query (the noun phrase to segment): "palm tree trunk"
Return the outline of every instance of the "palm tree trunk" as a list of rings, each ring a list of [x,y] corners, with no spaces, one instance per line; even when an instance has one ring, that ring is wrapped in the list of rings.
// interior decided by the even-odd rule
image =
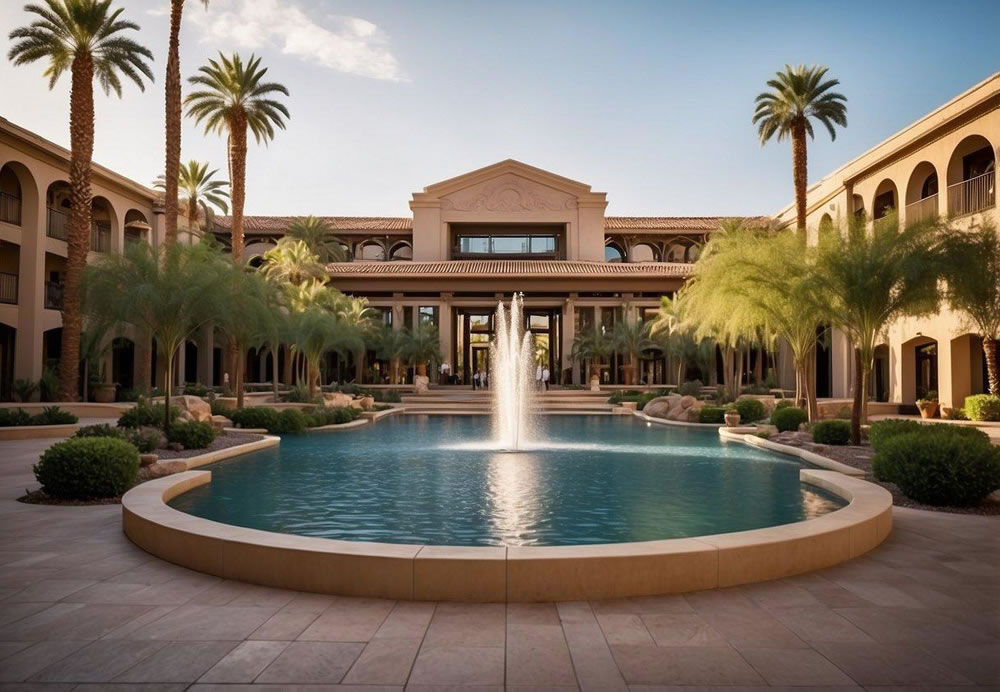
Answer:
[[[861,440],[860,428],[861,428],[863,412],[863,406],[865,394],[864,390],[867,373],[867,368],[864,363],[862,358],[860,349],[855,349],[855,376],[851,422],[851,445],[859,445]]]
[[[172,373],[175,348],[165,349],[166,367],[164,373],[164,383],[163,387],[164,395],[164,416],[163,429],[165,434],[169,431],[170,425],[170,415],[172,384]]]
[[[179,48],[179,36],[184,0],[171,0],[170,27],[165,86],[165,123],[166,135],[165,178],[165,243],[170,244],[176,241],[177,235],[178,207],[178,178],[180,162],[181,144],[181,94]]]
[[[985,362],[986,362],[989,393],[993,395],[1000,395],[1000,366],[998,366],[997,351],[997,340],[993,337],[987,335],[983,337],[983,346]]]
[[[805,393],[807,414],[809,422],[814,422],[819,419],[817,395],[816,392],[816,346],[814,345],[808,349],[808,353],[806,358],[803,379],[803,388]]]
[[[244,349],[233,339],[231,341],[234,357],[234,385],[236,389],[237,409],[242,409],[244,406],[244,388],[243,383],[245,367],[245,363],[247,355]]]
[[[805,120],[795,123],[792,132],[793,174],[797,221],[797,228],[804,236],[806,228],[806,201],[807,179],[807,153]]]
[[[82,52],[73,58],[72,69],[70,128],[71,142],[70,170],[71,208],[67,238],[68,254],[62,313],[62,338],[59,368],[59,381],[58,396],[60,401],[76,401],[78,397],[79,363],[82,322],[82,278],[89,250],[92,210],[91,168],[94,134],[93,59],[89,53]]]
[[[270,347],[272,362],[271,380],[272,384],[272,397],[274,402],[277,402],[279,397],[278,388],[278,347],[276,343],[272,343]]]
[[[152,358],[152,338],[146,329],[139,327],[136,330],[135,353],[135,358],[137,362],[135,388],[138,393],[144,394],[149,390],[152,380],[151,364]]]
[[[232,256],[234,264],[241,264],[244,246],[244,234],[243,229],[244,221],[245,187],[247,143],[247,124],[245,119],[237,118],[230,125],[230,130],[228,146],[229,150],[229,167],[231,190],[232,214],[232,227],[231,232]]]

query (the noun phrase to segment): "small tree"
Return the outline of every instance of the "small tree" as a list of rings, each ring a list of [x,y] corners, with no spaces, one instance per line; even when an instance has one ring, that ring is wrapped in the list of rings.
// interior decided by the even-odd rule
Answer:
[[[946,297],[953,310],[964,314],[968,323],[982,338],[990,394],[1000,395],[1000,368],[997,355],[997,343],[1000,338],[1000,237],[992,224],[984,224],[967,231],[947,229],[942,244],[946,283]]]
[[[587,366],[590,378],[599,377],[601,364],[612,350],[612,339],[602,328],[595,325],[592,329],[576,332],[571,349],[571,360],[578,363],[583,363]]]
[[[334,237],[332,230],[327,222],[315,216],[297,217],[287,228],[285,237],[291,239],[304,242],[322,264],[347,261],[348,257],[347,249],[343,242]]]
[[[157,340],[166,360],[163,383],[165,398],[164,430],[168,430],[173,364],[178,348],[202,326],[219,319],[226,285],[219,278],[224,277],[225,261],[217,251],[204,244],[189,246],[178,244],[163,245],[157,252],[147,244],[141,243],[129,248],[125,255],[107,254],[86,269],[84,286],[86,310],[96,319],[106,319],[132,325],[140,332],[144,330]]]
[[[269,333],[268,325],[273,316],[269,295],[271,288],[260,274],[246,270],[241,266],[231,265],[220,273],[220,303],[215,325],[228,335],[236,347],[234,382],[237,400],[237,408],[241,409],[244,405],[244,385],[246,353],[250,348],[260,346],[267,342]]]
[[[438,328],[431,324],[425,323],[416,326],[411,330],[406,330],[406,343],[404,353],[409,360],[415,364],[418,376],[426,376],[428,364],[443,360],[440,350]]]
[[[390,363],[390,380],[392,384],[397,384],[399,380],[399,366],[402,359],[407,357],[409,346],[409,335],[405,329],[394,329],[389,325],[383,325],[375,334],[373,341],[376,353],[379,358],[388,359]]]
[[[641,357],[642,352],[656,346],[655,342],[650,338],[650,329],[648,324],[638,319],[633,310],[626,309],[624,318],[616,324],[612,336],[612,343],[615,350],[625,355],[626,359],[625,368],[625,385],[635,384],[636,377],[635,372],[636,366]]]

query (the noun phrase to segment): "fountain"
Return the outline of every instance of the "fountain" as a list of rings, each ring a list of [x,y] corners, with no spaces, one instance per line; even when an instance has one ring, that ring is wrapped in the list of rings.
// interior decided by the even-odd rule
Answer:
[[[493,441],[499,449],[511,451],[522,450],[531,439],[532,427],[531,401],[533,394],[535,365],[534,360],[534,346],[531,333],[525,330],[522,316],[523,294],[515,293],[511,301],[509,315],[502,302],[498,304],[495,317],[495,338],[490,348],[490,381],[493,392],[492,403],[492,425]]]

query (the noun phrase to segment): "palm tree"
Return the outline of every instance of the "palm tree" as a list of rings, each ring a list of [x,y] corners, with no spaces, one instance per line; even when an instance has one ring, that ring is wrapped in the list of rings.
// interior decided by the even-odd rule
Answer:
[[[164,245],[157,251],[144,242],[127,250],[126,255],[112,254],[102,256],[98,262],[87,268],[84,281],[85,297],[84,304],[93,317],[132,325],[138,330],[155,338],[166,360],[163,384],[165,407],[164,429],[168,428],[173,366],[178,349],[204,325],[217,320],[224,315],[225,302],[224,261],[218,250],[206,244],[190,246],[179,244]]]
[[[165,101],[166,105],[165,120],[165,182],[163,188],[165,192],[165,234],[167,243],[175,242],[177,233],[178,202],[179,184],[183,187],[183,182],[179,182],[181,147],[181,121],[182,117],[181,98],[181,85],[179,51],[179,38],[184,0],[171,0],[170,25],[165,85]],[[202,4],[207,8],[209,0],[202,0]]]
[[[198,124],[204,123],[206,133],[216,132],[227,136],[229,169],[232,199],[232,253],[234,263],[241,263],[244,245],[243,224],[245,192],[247,142],[247,131],[252,132],[257,143],[268,142],[275,136],[275,126],[284,130],[289,113],[285,105],[274,98],[278,94],[289,95],[287,88],[279,83],[262,81],[268,69],[260,67],[260,59],[252,55],[246,64],[237,53],[230,58],[220,54],[218,61],[210,59],[208,65],[199,68],[198,74],[189,78],[188,82],[203,88],[189,94],[185,99],[188,115],[193,116]]]
[[[612,344],[610,336],[601,327],[594,325],[592,329],[576,332],[571,349],[571,361],[588,364],[589,375],[590,379],[599,378],[602,360],[612,351]]]
[[[995,227],[987,223],[967,231],[948,229],[943,242],[943,258],[945,262],[945,276],[947,280],[946,297],[953,310],[963,313],[972,327],[982,338],[990,394],[1000,395],[1000,368],[997,355],[997,343],[1000,338],[1000,238]]]
[[[852,416],[852,444],[860,444],[860,426],[866,418],[868,384],[876,345],[891,324],[901,317],[927,315],[937,311],[939,296],[937,283],[940,273],[940,260],[935,247],[939,239],[937,220],[930,219],[901,228],[896,213],[891,213],[868,233],[863,219],[853,219],[845,234],[836,228],[820,234],[815,262],[801,294],[833,323],[847,334],[855,348],[856,367]]]
[[[846,96],[830,90],[840,83],[835,79],[825,79],[828,69],[824,66],[786,65],[784,70],[777,73],[767,84],[771,89],[758,95],[755,100],[756,106],[752,121],[758,128],[758,134],[762,146],[776,135],[779,142],[788,137],[792,139],[794,189],[797,215],[797,229],[804,234],[806,227],[807,154],[806,135],[814,139],[812,120],[816,120],[824,125],[834,141],[836,136],[834,125],[847,127]]]
[[[332,230],[327,222],[315,216],[297,217],[286,230],[285,237],[304,242],[313,253],[317,256],[320,263],[341,262],[346,261],[348,257],[345,245],[332,235]]]
[[[650,325],[628,314],[631,310],[626,307],[625,318],[616,323],[612,336],[612,342],[615,351],[622,353],[626,356],[626,362],[624,368],[626,385],[635,384],[635,373],[636,365],[643,351],[655,347],[656,343],[650,338]]]
[[[339,291],[332,294],[338,297],[333,310],[341,322],[356,332],[360,339],[360,345],[350,352],[356,357],[356,377],[360,383],[364,371],[365,349],[365,339],[370,337],[372,331],[377,326],[373,319],[373,313],[365,298],[355,298],[343,295]]]
[[[45,0],[45,6],[27,5],[24,10],[39,17],[29,25],[10,31],[9,38],[14,42],[7,55],[14,65],[23,65],[46,59],[48,63],[45,73],[51,89],[66,70],[71,72],[70,113],[70,171],[71,205],[67,234],[67,265],[63,291],[62,326],[62,343],[59,367],[59,399],[73,402],[78,396],[80,342],[82,325],[81,306],[81,284],[90,243],[92,198],[91,169],[94,135],[94,108],[93,83],[96,79],[106,94],[113,92],[121,98],[123,75],[144,91],[143,75],[151,81],[154,75],[146,61],[154,57],[148,49],[123,35],[124,31],[140,29],[135,23],[120,18],[123,8],[111,10],[111,0]]]
[[[312,280],[321,280],[324,284],[327,277],[325,270],[318,257],[304,241],[288,238],[282,238],[275,247],[264,254],[264,263],[261,270],[271,281],[278,285],[287,284],[298,286]]]
[[[227,334],[236,345],[236,358],[234,364],[234,386],[237,399],[237,408],[244,408],[244,376],[247,351],[251,348],[262,346],[271,334],[267,326],[271,318],[271,305],[268,294],[271,287],[261,275],[231,264],[227,271],[220,273],[220,298],[222,307],[214,324]]]
[[[209,171],[207,163],[190,160],[187,164],[180,167],[174,191],[175,201],[175,215],[173,237],[168,236],[170,242],[176,239],[176,217],[178,209],[183,212],[187,219],[188,231],[191,235],[197,235],[210,225],[214,214],[213,207],[224,214],[228,212],[228,181],[212,179],[218,169]],[[161,175],[154,182],[154,188],[165,190],[168,197],[169,193],[166,175]],[[177,205],[177,189],[183,193],[183,200]]]
[[[443,360],[440,348],[439,333],[437,327],[429,323],[417,324],[412,330],[406,330],[406,338],[405,355],[416,367],[416,374],[420,376],[426,376],[428,365]]]
[[[382,325],[373,340],[376,353],[379,358],[388,359],[390,364],[390,382],[395,385],[399,383],[399,369],[400,361],[407,356],[409,345],[409,335],[405,329],[394,329],[389,325]]]
[[[707,383],[705,374],[714,363],[716,345],[708,339],[694,339],[692,327],[683,323],[683,304],[679,296],[661,296],[661,304],[656,318],[652,323],[650,329],[650,337],[659,349],[677,361],[677,370],[676,385],[682,385],[689,363],[694,363]]]

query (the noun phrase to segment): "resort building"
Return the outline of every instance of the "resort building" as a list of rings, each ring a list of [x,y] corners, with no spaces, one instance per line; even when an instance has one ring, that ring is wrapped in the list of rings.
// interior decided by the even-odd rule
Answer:
[[[612,329],[617,320],[654,317],[661,297],[681,288],[704,242],[719,227],[720,217],[607,217],[607,195],[584,183],[510,159],[426,186],[410,197],[411,217],[326,217],[337,236],[348,246],[353,261],[328,265],[332,285],[346,293],[364,297],[394,329],[431,321],[439,329],[440,349],[450,369],[449,383],[469,384],[474,371],[487,368],[496,301],[523,291],[527,325],[535,335],[540,361],[548,365],[554,382],[583,384],[587,373],[569,358],[575,334],[597,327]],[[861,213],[876,221],[893,209],[905,220],[936,214],[956,216],[962,225],[997,218],[995,164],[1000,143],[1000,72],[812,185],[808,192],[809,225],[836,224]],[[60,273],[67,253],[64,238],[68,151],[0,118],[0,394],[8,396],[13,378],[39,379],[44,365],[58,358]],[[870,392],[875,399],[909,405],[928,390],[938,390],[943,405],[960,405],[965,395],[985,390],[985,372],[980,339],[962,328],[960,318],[945,310],[932,319],[900,321],[880,348]],[[162,242],[163,220],[155,192],[95,164],[93,253],[119,251],[128,242]],[[180,352],[176,380],[219,384],[228,368],[212,328],[205,328]],[[853,359],[848,341],[835,330],[818,353],[817,386],[821,397],[850,397]],[[246,255],[252,265],[285,233],[292,217],[248,216],[245,221]],[[117,338],[107,357],[109,380],[132,387],[137,370],[135,342],[126,335]],[[637,369],[636,380],[645,385],[676,381],[675,368],[659,352],[649,351]],[[388,370],[371,352],[358,361],[332,366],[365,382],[386,382]],[[272,364],[267,355],[250,353],[247,381],[268,380]],[[612,354],[600,375],[607,384],[625,382],[623,360]],[[746,369],[749,378],[758,378],[771,360],[755,353]],[[778,378],[784,386],[793,386],[790,359],[778,356]],[[231,218],[215,218],[214,233],[227,244]],[[776,214],[780,225],[794,224],[793,205]],[[747,222],[766,225],[772,220],[754,216]]]

